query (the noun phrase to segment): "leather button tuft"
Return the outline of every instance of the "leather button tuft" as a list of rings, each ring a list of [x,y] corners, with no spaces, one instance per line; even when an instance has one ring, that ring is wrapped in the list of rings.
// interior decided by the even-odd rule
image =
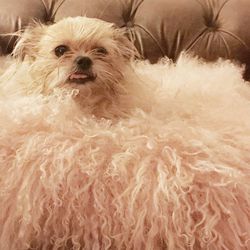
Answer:
[[[205,23],[209,31],[215,31],[219,29],[220,25],[218,21],[216,20],[209,19],[211,20],[207,20],[206,23]]]
[[[133,27],[134,25],[132,21],[128,21],[126,24],[127,27]]]
[[[217,31],[219,27],[217,26],[219,25],[215,25],[213,26],[208,26],[207,29],[208,31],[213,32]]]

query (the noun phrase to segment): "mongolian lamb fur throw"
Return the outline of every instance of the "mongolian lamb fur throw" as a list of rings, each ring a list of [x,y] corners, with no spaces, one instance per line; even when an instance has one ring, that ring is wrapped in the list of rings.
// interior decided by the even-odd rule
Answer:
[[[74,102],[74,91],[58,90],[46,97],[40,94],[22,95],[13,89],[13,95],[6,96],[0,92],[0,250],[49,249],[132,249],[138,250],[149,249],[156,250],[167,249],[171,250],[182,249],[250,249],[250,90],[249,83],[242,80],[241,69],[228,62],[206,63],[183,57],[177,64],[165,61],[153,66],[143,62],[135,64],[136,72],[152,83],[151,91],[141,100],[151,108],[146,111],[136,106],[127,117],[119,117],[112,119],[98,118],[86,113]]]

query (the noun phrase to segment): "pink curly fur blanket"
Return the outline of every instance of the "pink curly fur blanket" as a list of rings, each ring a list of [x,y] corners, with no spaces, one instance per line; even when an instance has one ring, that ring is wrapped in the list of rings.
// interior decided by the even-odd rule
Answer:
[[[183,59],[177,65],[163,63],[153,66],[143,63],[137,67],[138,74],[143,74],[160,83],[153,88],[151,95],[157,96],[149,113],[138,108],[133,111],[129,117],[116,120],[100,119],[85,114],[75,103],[70,92],[58,91],[50,96],[35,95],[23,96],[15,93],[11,96],[0,97],[0,249],[162,249],[250,249],[250,86],[241,79],[241,70],[227,62],[219,62],[215,64],[200,63],[195,60]]]

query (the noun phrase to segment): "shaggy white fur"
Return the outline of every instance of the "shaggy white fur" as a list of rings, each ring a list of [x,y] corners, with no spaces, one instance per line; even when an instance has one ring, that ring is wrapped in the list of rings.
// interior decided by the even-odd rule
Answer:
[[[144,108],[135,107],[128,117],[113,119],[99,119],[84,112],[74,101],[74,92],[67,90],[59,90],[47,97],[36,93],[27,97],[14,92],[12,96],[1,96],[0,104],[0,249],[176,249],[250,249],[250,86],[242,80],[241,69],[228,62],[219,62],[211,64],[184,57],[175,65],[166,60],[153,66],[143,62],[134,65],[139,77],[151,79],[137,90]]]

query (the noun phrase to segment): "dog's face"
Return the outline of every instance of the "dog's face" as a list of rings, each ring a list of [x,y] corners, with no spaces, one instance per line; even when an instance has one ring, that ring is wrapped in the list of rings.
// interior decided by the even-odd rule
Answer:
[[[13,54],[22,59],[31,63],[31,71],[36,80],[36,84],[42,84],[45,92],[59,86],[69,86],[80,90],[89,85],[111,89],[123,79],[124,73],[130,58],[134,56],[135,50],[133,46],[123,34],[111,24],[100,20],[83,17],[78,17],[74,18],[66,18],[50,26],[38,25],[25,31],[22,37],[17,44]]]

